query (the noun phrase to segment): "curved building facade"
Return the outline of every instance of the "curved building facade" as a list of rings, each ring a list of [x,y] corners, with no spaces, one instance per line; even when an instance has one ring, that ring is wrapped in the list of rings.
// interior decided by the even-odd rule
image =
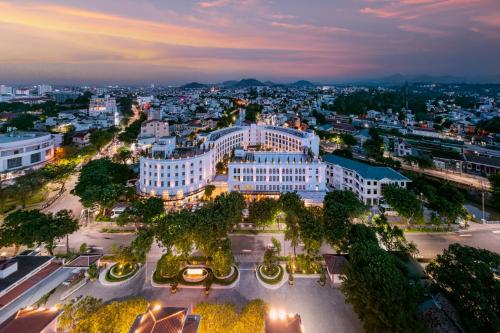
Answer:
[[[37,132],[19,132],[15,131],[0,135],[0,173],[4,173],[2,178],[10,178],[16,172],[23,169],[37,166],[53,158],[54,154],[55,139],[53,135],[49,133]]]
[[[306,173],[318,173],[318,182],[324,182],[324,168],[318,159],[319,147],[319,139],[313,132],[305,132],[292,129],[272,126],[258,126],[253,124],[249,126],[237,126],[221,129],[202,136],[200,145],[196,148],[180,148],[176,146],[175,137],[165,137],[158,140],[153,146],[148,156],[140,158],[140,176],[138,188],[141,194],[146,195],[160,196],[167,200],[174,200],[200,193],[207,184],[211,183],[216,174],[216,164],[226,157],[233,157],[234,152],[238,150],[239,154],[228,164],[229,191],[242,190],[235,182],[234,171],[241,167],[241,163],[251,163],[241,159],[243,152],[252,152],[266,155],[277,154],[275,169],[284,167],[289,163],[295,163],[303,168],[290,167],[285,171],[294,174],[295,170],[300,170],[301,179],[305,179]],[[266,170],[272,167],[273,156],[268,159],[263,158],[252,161],[252,168],[257,170],[261,164]],[[303,184],[299,187],[293,186],[274,188],[280,191],[302,189],[307,190],[311,189],[318,190],[321,186]],[[319,169],[312,171],[312,164],[317,165]],[[296,177],[285,178],[291,182],[295,179],[300,179]],[[260,191],[261,187],[253,187],[253,191]]]

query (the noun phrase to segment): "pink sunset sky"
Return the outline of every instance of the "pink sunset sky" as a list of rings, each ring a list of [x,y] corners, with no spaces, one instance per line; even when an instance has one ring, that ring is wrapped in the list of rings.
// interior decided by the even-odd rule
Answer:
[[[0,1],[0,82],[24,83],[45,81],[55,83],[153,83],[176,84],[191,81],[211,82],[248,77],[281,82],[302,79],[323,82],[337,79],[383,76],[396,73],[467,76],[500,74],[500,0],[402,0],[398,1],[368,0],[210,0],[203,1],[185,0],[90,0]]]

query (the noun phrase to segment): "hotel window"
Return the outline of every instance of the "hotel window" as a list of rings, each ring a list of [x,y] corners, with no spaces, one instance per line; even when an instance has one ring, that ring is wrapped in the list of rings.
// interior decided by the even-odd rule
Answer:
[[[20,157],[16,157],[18,158],[14,158],[7,160],[7,168],[9,169],[18,167],[22,166],[22,158]]]

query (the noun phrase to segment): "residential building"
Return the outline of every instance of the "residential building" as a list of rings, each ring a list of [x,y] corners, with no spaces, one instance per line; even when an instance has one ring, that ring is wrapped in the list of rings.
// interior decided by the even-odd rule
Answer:
[[[344,190],[349,190],[355,193],[362,202],[369,205],[378,205],[383,197],[383,187],[389,184],[394,184],[399,186],[405,188],[410,181],[409,179],[391,168],[385,167],[373,166],[353,160],[334,155],[327,155],[323,157],[326,164],[326,175],[327,185],[333,189]]]
[[[7,178],[12,178],[13,174],[7,175],[2,175],[2,173],[11,173],[22,169],[35,167],[41,165],[54,157],[55,138],[53,134],[42,132],[26,132],[12,131],[4,134],[0,134],[0,176],[4,176]]]
[[[88,113],[90,117],[96,118],[100,117],[108,119],[112,126],[118,126],[120,121],[120,117],[117,106],[115,98],[108,95],[104,97],[97,97],[93,96],[90,101],[89,106]]]
[[[90,139],[91,135],[90,132],[79,132],[74,135],[72,139],[73,143],[74,143],[79,147],[84,147],[90,145]]]
[[[48,93],[51,93],[52,91],[52,85],[42,84],[37,86],[37,94],[40,96],[44,96]]]

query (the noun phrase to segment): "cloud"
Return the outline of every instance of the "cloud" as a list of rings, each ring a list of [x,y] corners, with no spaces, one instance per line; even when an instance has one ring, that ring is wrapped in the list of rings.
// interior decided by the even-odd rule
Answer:
[[[291,15],[279,14],[275,14],[271,16],[273,17],[272,18],[276,20],[289,20],[297,18],[297,16]]]
[[[224,7],[228,5],[230,1],[228,0],[217,0],[213,1],[204,1],[199,3],[198,6],[205,9],[212,8]]]
[[[477,22],[493,27],[500,27],[500,13],[493,13],[491,14],[483,15],[474,17],[472,21]]]
[[[419,26],[408,24],[401,24],[403,25],[399,25],[399,29],[406,32],[416,33],[420,34],[424,34],[433,37],[442,37],[447,36],[450,34],[448,32],[436,29]]]
[[[309,31],[319,33],[347,33],[351,31],[345,28],[330,26],[322,26],[306,24],[293,24],[289,23],[277,22],[274,21],[270,23],[274,27],[292,30],[296,30]]]

